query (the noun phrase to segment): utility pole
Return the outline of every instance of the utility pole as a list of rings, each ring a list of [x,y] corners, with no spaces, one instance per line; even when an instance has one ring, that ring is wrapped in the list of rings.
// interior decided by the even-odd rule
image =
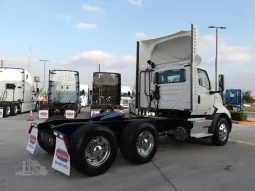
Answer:
[[[45,66],[46,62],[51,62],[48,60],[40,60],[38,61],[44,62],[44,77],[43,88],[45,92]]]
[[[1,62],[1,66],[0,64],[1,68],[3,68],[3,64],[5,61],[4,60],[0,60]]]
[[[99,65],[99,73],[100,71],[100,63]]]
[[[215,64],[215,91],[217,91],[218,87],[218,29],[226,29],[226,27],[218,26],[210,26],[207,28],[212,28],[216,29],[216,49]]]

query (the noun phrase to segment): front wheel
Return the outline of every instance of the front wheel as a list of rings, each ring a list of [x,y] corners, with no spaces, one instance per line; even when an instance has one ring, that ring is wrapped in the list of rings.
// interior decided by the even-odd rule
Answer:
[[[138,123],[134,122],[136,123],[131,123],[126,126],[122,133],[120,140],[120,149],[123,156],[129,161],[136,164],[144,164],[150,162],[151,160],[155,155],[157,151],[158,145],[158,134],[155,128],[152,124],[148,123]]]
[[[229,135],[229,131],[230,129],[228,121],[224,118],[219,118],[217,124],[215,128],[215,130],[214,134],[211,139],[212,143],[217,146],[224,146],[228,141]]]

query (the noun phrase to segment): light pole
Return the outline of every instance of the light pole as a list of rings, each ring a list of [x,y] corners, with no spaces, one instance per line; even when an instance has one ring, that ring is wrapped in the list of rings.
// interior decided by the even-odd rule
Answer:
[[[43,88],[45,92],[45,66],[46,62],[51,62],[48,60],[40,60],[38,61],[44,62],[44,79]]]
[[[215,64],[215,91],[217,91],[218,87],[218,81],[217,83],[218,79],[218,29],[226,29],[226,27],[218,26],[210,26],[207,28],[215,28],[216,30],[216,49]]]
[[[1,63],[0,68],[3,68],[3,63],[6,61],[4,60],[0,60]]]

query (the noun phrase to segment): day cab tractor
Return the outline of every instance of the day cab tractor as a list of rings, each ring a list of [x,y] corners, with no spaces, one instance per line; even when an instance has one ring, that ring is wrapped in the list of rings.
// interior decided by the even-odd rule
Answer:
[[[32,122],[29,132],[30,136],[36,137],[37,142],[32,142],[28,141],[27,150],[33,154],[37,143],[38,143],[43,150],[53,155],[52,169],[53,168],[69,176],[71,166],[80,171],[90,176],[97,176],[107,171],[113,163],[117,155],[118,147],[124,157],[129,161],[136,164],[145,164],[152,160],[157,151],[159,140],[159,136],[173,136],[179,140],[185,140],[189,138],[210,138],[212,143],[217,146],[223,146],[228,142],[228,138],[232,128],[231,116],[228,110],[224,107],[219,93],[224,90],[224,76],[219,74],[219,91],[214,91],[211,86],[210,80],[206,71],[199,67],[202,60],[200,55],[199,46],[199,34],[196,28],[191,24],[191,31],[181,31],[171,35],[137,42],[136,85],[136,100],[137,116],[125,116],[125,114],[120,112],[104,112],[91,117],[87,119],[50,119],[38,124]]]

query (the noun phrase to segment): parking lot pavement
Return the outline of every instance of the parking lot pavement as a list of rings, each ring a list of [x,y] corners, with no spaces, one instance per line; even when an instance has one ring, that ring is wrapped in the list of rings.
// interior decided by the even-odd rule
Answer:
[[[35,190],[39,191],[82,190],[102,190],[106,191],[119,190],[134,190],[141,191],[145,190],[176,191],[185,191],[189,190],[202,191],[206,191],[229,190],[233,191],[248,190],[254,190],[255,180],[255,126],[234,125],[229,142],[223,147],[217,147],[213,146],[206,140],[193,140],[182,142],[177,142],[166,137],[161,137],[158,151],[152,162],[144,165],[135,165],[131,164],[124,159],[120,153],[111,169],[101,176],[93,177],[87,177],[72,168],[70,177],[56,171],[51,168],[52,156],[46,153],[38,146],[33,156],[25,149],[28,139],[28,135],[27,130],[30,122],[26,121],[28,113],[17,116],[4,119],[0,119],[0,190],[7,191],[19,190],[20,191]],[[22,176],[15,173],[22,172],[23,162],[28,160],[38,161],[43,173],[38,176]],[[88,108],[84,108],[78,118],[88,117]],[[35,118],[35,122],[42,121]],[[28,165],[27,167],[36,168]],[[36,118],[36,113],[33,114]]]

